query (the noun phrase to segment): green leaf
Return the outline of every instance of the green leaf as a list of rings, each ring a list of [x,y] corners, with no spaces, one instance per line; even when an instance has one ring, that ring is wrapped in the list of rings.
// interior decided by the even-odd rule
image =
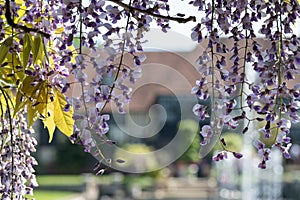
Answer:
[[[67,102],[65,96],[58,90],[56,90],[56,93],[54,101],[54,106],[55,110],[54,117],[54,121],[57,128],[64,134],[69,137],[70,136],[73,134],[73,127],[74,123],[73,116],[73,108],[71,107],[69,111],[65,112],[64,109],[67,104]]]
[[[27,33],[24,35],[23,42],[24,44],[23,45],[22,60],[24,68],[28,65],[29,57],[30,57],[30,53],[32,46],[31,37],[30,39],[30,35],[31,34]]]
[[[9,50],[13,43],[13,37],[9,37],[1,44],[0,49],[0,64],[2,64],[5,59],[7,55]]]

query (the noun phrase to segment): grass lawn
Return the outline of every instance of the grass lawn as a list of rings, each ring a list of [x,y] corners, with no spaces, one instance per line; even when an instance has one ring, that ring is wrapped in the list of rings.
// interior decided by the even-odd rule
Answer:
[[[40,186],[75,186],[84,184],[84,177],[80,175],[37,175],[37,181]],[[79,195],[79,193],[67,191],[62,191],[44,190],[40,190],[37,187],[34,191],[34,195],[33,197],[37,200],[65,200],[69,199],[73,196]],[[32,196],[28,196],[30,200]]]
[[[85,180],[85,175],[37,175],[37,181],[40,186],[80,186],[84,184]],[[69,200],[73,197],[77,197],[75,196],[80,194],[73,191],[65,191],[47,190],[43,189],[46,187],[40,188],[42,189],[36,188],[34,191],[34,195],[33,197],[37,200]],[[124,176],[122,182],[129,187],[135,184],[137,184],[144,188],[151,186],[154,182],[153,178],[147,176],[143,177],[137,176]],[[112,175],[97,176],[93,176],[90,178],[95,178],[98,183],[104,185],[108,185],[112,183],[114,178]],[[28,196],[28,199],[31,199],[30,196]]]
[[[84,182],[84,177],[80,175],[37,175],[37,181],[39,185],[43,186],[48,185],[46,186],[59,185],[73,185],[71,186],[78,185],[82,185]]]
[[[37,200],[65,200],[70,199],[70,197],[74,196],[79,193],[70,192],[56,191],[50,191],[36,190],[34,191],[34,195],[33,197]],[[27,197],[30,199],[31,196],[29,196]]]

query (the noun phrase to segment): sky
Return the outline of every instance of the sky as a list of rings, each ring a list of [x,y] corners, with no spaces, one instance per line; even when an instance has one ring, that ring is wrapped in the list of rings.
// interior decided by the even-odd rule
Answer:
[[[153,47],[159,49],[159,48],[170,51],[179,51],[177,52],[192,51],[196,47],[197,43],[192,41],[190,36],[192,31],[190,30],[196,25],[195,22],[181,23],[170,21],[170,25],[171,29],[167,33],[163,33],[153,22],[152,25],[151,31],[144,35],[148,42],[144,45],[148,51]],[[191,16],[195,16],[198,18],[199,13],[196,7],[188,4],[189,1],[175,0],[171,0],[173,1],[169,1],[170,7],[170,11],[169,15],[174,16],[178,13],[182,13],[186,14],[185,18]]]

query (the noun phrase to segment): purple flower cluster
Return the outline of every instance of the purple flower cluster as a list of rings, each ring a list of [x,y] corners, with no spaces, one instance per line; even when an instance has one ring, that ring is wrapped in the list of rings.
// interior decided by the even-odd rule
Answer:
[[[253,144],[256,148],[259,156],[262,158],[262,162],[260,163],[259,163],[258,167],[262,169],[265,169],[266,167],[266,160],[267,162],[270,158],[269,155],[270,157],[271,149],[264,146],[266,145],[259,140],[255,140]]]
[[[228,158],[228,150],[226,150],[218,152],[214,157],[213,155],[213,160],[216,161],[220,161]],[[241,159],[243,156],[241,153],[233,152],[231,152],[234,157],[238,159]]]
[[[33,189],[38,186],[34,172],[36,171],[32,168],[38,163],[31,155],[31,153],[36,151],[35,146],[37,145],[37,141],[33,136],[33,130],[27,127],[26,120],[23,115],[25,113],[21,113],[11,121],[1,118],[0,130],[1,134],[1,148],[0,163],[1,161],[0,170],[0,178],[1,182],[0,187],[1,199],[25,199],[25,195],[33,195]]]
[[[117,108],[120,113],[124,112],[123,107],[129,103],[131,98],[131,89],[129,83],[135,83],[136,79],[141,76],[141,64],[147,58],[142,52],[143,37],[145,32],[149,30],[151,22],[156,22],[161,28],[163,32],[169,30],[169,19],[162,17],[155,17],[158,16],[168,15],[169,6],[167,1],[162,1],[134,0],[127,4],[120,1],[111,1],[93,0],[88,3],[84,3],[81,1],[67,1],[59,2],[62,6],[58,6],[52,16],[57,24],[64,25],[65,29],[63,33],[56,36],[55,40],[55,44],[58,54],[54,54],[53,60],[57,60],[56,71],[62,71],[54,76],[53,83],[65,92],[71,88],[81,91],[80,96],[70,98],[70,103],[75,110],[74,119],[78,121],[75,133],[71,137],[72,140],[84,146],[85,150],[95,155],[99,154],[97,145],[97,141],[106,142],[105,134],[109,131],[109,127],[107,123],[109,116],[104,113],[106,105],[111,103],[113,108]],[[70,83],[66,79],[63,71],[70,72],[70,76],[74,78],[74,82]],[[69,46],[76,42],[79,43],[76,51],[70,50]],[[127,63],[123,62],[126,59],[131,58],[133,62]],[[92,76],[87,74],[87,71],[93,72]],[[102,37],[103,42],[99,43],[99,37]]]
[[[170,29],[169,21],[173,20],[182,23],[190,21],[196,22],[191,34],[191,40],[198,42],[207,41],[207,46],[197,60],[198,69],[201,75],[192,91],[200,101],[210,101],[210,106],[197,103],[192,110],[200,120],[211,119],[210,124],[202,127],[200,133],[203,138],[200,145],[208,145],[214,137],[218,137],[223,148],[213,159],[217,161],[227,158],[228,152],[238,159],[242,158],[242,154],[228,150],[221,136],[223,127],[235,130],[243,123],[242,134],[249,133],[250,123],[256,123],[259,127],[257,132],[261,139],[253,142],[262,161],[258,167],[266,169],[266,163],[270,158],[271,148],[278,148],[286,158],[290,157],[288,150],[292,146],[290,133],[291,123],[299,123],[300,85],[294,83],[299,71],[300,59],[299,40],[293,32],[292,28],[299,16],[300,8],[297,1],[280,1],[274,0],[264,1],[248,0],[232,1],[210,0],[190,0],[188,4],[197,8],[202,18],[197,20],[193,17],[184,18],[184,14],[178,12],[174,18],[168,0],[131,0],[127,1],[111,0],[92,0],[88,1],[76,0],[51,0],[47,1],[25,0],[22,6],[19,1],[5,1],[9,3],[0,5],[0,43],[5,46],[5,40],[9,37],[13,38],[12,43],[6,47],[9,58],[5,55],[0,65],[1,69],[8,66],[12,70],[0,78],[1,87],[18,89],[25,77],[33,77],[32,86],[44,86],[49,88],[49,100],[53,99],[51,92],[54,88],[66,94],[79,91],[80,95],[69,98],[64,110],[69,111],[73,105],[75,122],[74,134],[69,138],[74,142],[84,146],[85,151],[91,153],[96,157],[102,156],[99,145],[103,142],[114,144],[116,143],[104,137],[109,130],[109,115],[104,114],[109,103],[122,114],[131,97],[131,86],[141,75],[141,64],[147,58],[143,53],[144,34],[150,29],[150,23],[156,23],[164,33]],[[1,183],[0,188],[3,199],[23,199],[25,194],[31,194],[36,184],[33,167],[37,163],[30,154],[35,151],[36,140],[31,136],[32,131],[26,124],[22,109],[15,117],[5,116],[1,107],[2,116],[0,126],[2,140],[0,160]],[[262,142],[272,138],[276,138],[271,147]],[[30,103],[38,104],[32,97],[28,96]],[[265,36],[265,41],[257,39],[259,35]],[[103,174],[102,168],[97,174]]]
[[[291,138],[288,136],[290,132],[291,123],[290,120],[289,120],[282,118],[281,120],[277,122],[277,126],[279,133],[278,132],[276,139],[276,143],[273,145],[276,147],[281,151],[285,158],[287,158],[288,159],[292,157],[290,156],[289,152],[288,152],[292,144],[291,143]]]
[[[218,153],[218,154],[213,157],[213,159],[214,161],[218,161],[222,160],[227,159],[227,151],[222,151]]]
[[[295,1],[251,1],[245,0],[241,1],[190,1],[190,3],[204,13],[203,18],[192,30],[191,36],[193,40],[200,42],[207,37],[207,47],[198,58],[197,63],[201,76],[192,91],[200,100],[211,101],[211,125],[205,125],[200,132],[203,138],[201,144],[207,144],[214,133],[219,134],[220,127],[213,125],[217,124],[234,130],[241,124],[245,124],[241,133],[245,134],[249,129],[249,123],[255,123],[261,127],[261,122],[265,120],[265,125],[256,133],[266,141],[276,138],[272,146],[280,149],[286,158],[290,157],[288,151],[291,145],[290,128],[292,123],[299,123],[299,84],[294,84],[296,76],[299,72],[299,41],[291,28],[299,14],[300,9],[299,4]],[[270,150],[261,141],[254,144],[258,150],[258,154],[262,156],[263,160],[259,167],[264,169],[269,158]],[[203,121],[207,116],[207,106],[196,104],[193,112]],[[221,160],[226,157],[221,152],[213,160]],[[259,34],[264,34],[265,41],[257,39]],[[263,22],[259,29],[254,29],[258,22]],[[222,150],[230,152],[224,145]],[[235,157],[241,157],[239,153],[234,153]],[[226,36],[226,40],[220,38]]]
[[[195,19],[194,17],[187,18],[170,16],[168,1],[132,0],[128,2],[116,1],[92,0],[88,2],[80,0],[52,0],[45,2],[39,2],[35,0],[25,0],[23,5],[17,2],[7,0],[8,4],[0,4],[0,42],[12,35],[13,41],[8,54],[16,54],[16,60],[1,63],[1,67],[8,65],[14,69],[10,77],[14,77],[15,85],[4,86],[18,88],[24,77],[17,77],[14,73],[18,70],[33,79],[31,85],[50,88],[49,92],[49,100],[53,101],[52,89],[58,89],[65,94],[69,94],[73,91],[81,91],[80,95],[67,98],[67,104],[63,110],[68,111],[73,107],[75,112],[73,117],[76,121],[73,134],[69,139],[85,147],[85,151],[90,152],[94,155],[100,154],[97,142],[107,142],[114,145],[114,141],[106,140],[105,135],[109,130],[108,121],[110,116],[104,113],[106,105],[110,103],[117,108],[120,113],[124,112],[123,107],[130,102],[131,94],[131,89],[128,82],[133,83],[141,76],[141,63],[147,58],[143,53],[144,33],[149,30],[151,22],[155,22],[165,33],[169,28],[169,20],[175,20],[182,23]],[[40,103],[30,96],[25,97],[36,106]],[[124,63],[125,58],[131,58],[132,62]],[[94,72],[88,76],[87,71]],[[96,153],[92,149],[97,149]],[[18,61],[19,57],[23,60]],[[38,88],[35,92],[39,92]]]

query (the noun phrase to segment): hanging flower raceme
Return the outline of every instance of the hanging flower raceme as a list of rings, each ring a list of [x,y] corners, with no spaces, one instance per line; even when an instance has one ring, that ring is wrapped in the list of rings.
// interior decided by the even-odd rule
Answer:
[[[200,42],[199,38],[206,37],[208,41],[207,47],[199,57],[197,61],[201,76],[192,91],[201,101],[205,100],[210,101],[212,111],[211,115],[211,124],[221,123],[227,128],[239,131],[243,134],[249,134],[249,124],[254,123],[260,127],[253,137],[265,139],[255,143],[258,153],[262,157],[262,161],[259,165],[260,168],[266,168],[266,162],[269,158],[270,148],[279,148],[286,158],[290,157],[288,151],[291,145],[291,138],[290,134],[291,122],[299,123],[298,106],[299,100],[298,87],[294,85],[295,75],[299,73],[297,58],[300,50],[296,47],[299,41],[290,28],[295,22],[295,16],[299,16],[299,4],[295,1],[283,1],[279,2],[263,1],[259,2],[255,1],[192,1],[189,2],[207,14],[202,19],[192,30],[192,39]],[[200,133],[204,140],[200,143],[213,147],[209,139],[214,131],[211,125],[204,125]],[[194,112],[200,120],[204,120],[208,102],[204,105],[197,104],[194,108]],[[225,158],[224,151],[231,152],[220,140],[222,151],[213,159],[217,161]],[[216,102],[218,102],[218,107],[225,110],[219,114],[214,115]],[[259,31],[255,30],[256,22],[264,20]],[[257,34],[263,34],[267,40],[258,39]],[[267,146],[264,142],[272,142],[271,146]],[[236,157],[241,157],[241,154],[235,153]],[[240,129],[239,125],[244,127]]]
[[[124,112],[123,107],[129,103],[131,98],[131,89],[127,82],[134,83],[141,75],[141,64],[145,61],[146,57],[142,51],[143,37],[145,32],[149,30],[150,24],[154,19],[164,32],[169,28],[168,21],[153,17],[153,15],[158,15],[166,12],[169,8],[168,4],[162,2],[158,3],[151,1],[144,2],[132,1],[128,5],[118,1],[112,1],[113,4],[102,1],[91,1],[88,6],[79,1],[79,5],[82,9],[74,7],[67,10],[63,8],[59,14],[65,16],[70,16],[64,20],[70,21],[69,27],[67,30],[69,34],[62,34],[58,41],[57,46],[61,52],[61,56],[68,54],[65,45],[66,41],[75,41],[75,37],[70,38],[70,34],[75,34],[79,35],[78,39],[79,45],[75,58],[75,62],[68,64],[70,72],[74,76],[75,81],[70,88],[81,91],[80,97],[72,97],[70,101],[75,109],[75,120],[79,122],[77,132],[72,136],[73,140],[84,146],[85,150],[95,155],[100,154],[96,141],[104,142],[108,141],[105,135],[109,130],[108,120],[109,116],[104,113],[105,109],[108,104],[115,106],[120,113]],[[104,42],[103,41],[102,48],[95,48],[100,32]],[[87,76],[87,68],[94,71],[94,76]],[[132,57],[132,63],[124,63],[125,57]],[[75,18],[75,10],[81,14]],[[143,12],[135,11],[135,9],[140,10],[150,10]]]
[[[36,180],[34,166],[37,165],[37,161],[30,154],[36,151],[37,142],[33,135],[34,133],[32,129],[27,126],[27,123],[23,113],[20,113],[12,120],[1,118],[0,130],[1,134],[1,138],[0,142],[1,150],[0,160],[1,166],[0,174],[1,184],[0,188],[1,194],[1,199],[25,199],[25,195],[33,195],[33,189],[38,186]]]
[[[224,159],[229,151],[238,159],[243,155],[227,148],[221,136],[223,128],[238,130],[243,134],[247,134],[251,123],[258,122],[260,139],[254,144],[262,160],[258,167],[265,168],[271,148],[279,148],[286,158],[290,157],[288,152],[291,145],[291,124],[300,122],[299,112],[300,86],[294,82],[299,72],[300,57],[299,40],[291,28],[299,15],[300,9],[297,1],[255,1],[251,0],[231,1],[216,1],[192,0],[187,3],[197,8],[202,18],[188,17],[181,13],[173,14],[167,0],[132,0],[128,1],[110,0],[92,0],[88,1],[76,0],[51,0],[47,1],[25,0],[2,0],[0,4],[0,76],[1,152],[1,185],[2,199],[22,198],[36,186],[33,167],[37,163],[29,154],[34,151],[36,141],[31,136],[31,126],[35,120],[40,119],[48,130],[50,142],[56,128],[96,157],[111,163],[101,152],[100,145],[104,142],[112,145],[116,143],[106,138],[109,128],[109,116],[106,109],[109,103],[121,113],[131,99],[131,86],[142,74],[142,64],[146,58],[143,52],[144,36],[150,29],[151,23],[155,23],[164,33],[170,29],[170,21],[175,21],[180,23],[195,22],[191,35],[193,41],[201,42],[206,41],[207,45],[197,60],[197,67],[201,75],[192,91],[200,101],[192,110],[201,121],[210,117],[210,124],[203,126],[200,132],[203,138],[201,145],[209,145],[219,137],[222,149],[213,159],[217,161]],[[272,138],[276,138],[271,146],[267,146],[263,141]],[[264,21],[258,31],[254,29],[259,21]],[[256,38],[263,35],[267,41],[262,42]],[[27,110],[27,124],[24,118]],[[210,101],[203,106],[202,101]],[[96,174],[104,173],[102,169]]]

